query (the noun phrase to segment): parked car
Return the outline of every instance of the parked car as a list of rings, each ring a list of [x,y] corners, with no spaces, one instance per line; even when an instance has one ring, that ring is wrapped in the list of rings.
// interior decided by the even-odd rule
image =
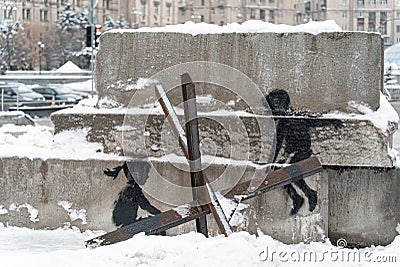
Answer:
[[[48,84],[50,85],[38,85],[31,88],[34,92],[38,93],[44,96],[46,100],[53,100],[53,96],[55,101],[59,103],[71,104],[75,104],[79,102],[81,100],[85,98],[88,98],[88,94],[83,93],[72,90],[72,89],[62,85],[54,85]]]
[[[19,83],[0,82],[0,94],[1,94],[0,98],[3,97],[3,101],[5,102],[12,103],[19,103],[20,106],[25,105],[31,105],[35,103],[37,104],[38,102],[43,103],[45,99],[42,95],[35,92],[28,88],[26,85]]]

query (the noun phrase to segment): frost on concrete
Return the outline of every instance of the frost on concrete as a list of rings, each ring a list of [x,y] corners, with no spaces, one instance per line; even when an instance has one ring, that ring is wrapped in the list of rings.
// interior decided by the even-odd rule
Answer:
[[[5,207],[4,209],[4,206],[0,205],[0,215],[3,215],[8,213],[8,211]]]
[[[75,221],[79,219],[82,221],[82,225],[83,225],[87,224],[86,217],[86,210],[84,209],[77,210],[71,208],[73,204],[71,202],[65,201],[59,201],[57,204],[66,210],[71,220],[71,221]]]
[[[10,211],[20,212],[22,208],[26,208],[29,214],[30,220],[30,221],[34,222],[38,222],[39,221],[38,217],[39,211],[31,205],[26,203],[24,204],[19,205],[19,204],[12,203],[9,208]]]

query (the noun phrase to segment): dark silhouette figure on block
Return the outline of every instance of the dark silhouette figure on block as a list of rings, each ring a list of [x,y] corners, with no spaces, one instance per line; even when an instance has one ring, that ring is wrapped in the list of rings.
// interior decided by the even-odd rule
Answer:
[[[112,170],[108,169],[104,171],[105,175],[116,178],[122,169],[128,181],[127,185],[119,194],[118,198],[115,202],[112,218],[114,222],[117,226],[125,226],[140,220],[141,218],[137,219],[137,213],[139,207],[154,215],[161,213],[161,211],[152,205],[150,203],[142,191],[140,185],[144,185],[148,178],[148,174],[150,169],[150,164],[145,161],[136,160],[134,161],[126,161],[122,166],[118,166]]]
[[[310,117],[305,117],[306,114],[296,113],[290,112],[290,98],[286,91],[280,89],[276,89],[267,94],[265,99],[271,109],[276,125],[276,148],[273,162],[282,163],[294,163],[308,158],[312,155],[311,144],[310,128],[332,125],[336,128],[341,127],[342,123],[338,120],[320,120]],[[309,205],[309,211],[313,211],[317,204],[317,192],[309,187],[303,179],[293,183],[302,190],[308,199]],[[297,192],[293,185],[290,184],[283,187],[293,201],[291,215],[295,215],[303,205],[304,199]]]

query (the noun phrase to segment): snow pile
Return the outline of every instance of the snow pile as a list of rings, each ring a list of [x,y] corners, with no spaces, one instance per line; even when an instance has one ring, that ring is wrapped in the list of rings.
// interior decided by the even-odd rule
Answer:
[[[82,69],[80,68],[72,62],[70,61],[68,61],[62,66],[56,70],[57,72],[70,73],[78,73],[82,72]]]
[[[341,248],[331,245],[328,239],[324,242],[317,242],[309,244],[286,245],[266,235],[257,237],[246,232],[234,233],[228,237],[220,236],[209,238],[197,233],[190,233],[172,237],[166,236],[147,236],[143,234],[139,234],[126,241],[113,245],[90,249],[84,247],[84,240],[100,235],[89,231],[81,233],[76,229],[34,230],[23,228],[0,226],[0,258],[2,266],[24,267],[28,265],[30,267],[70,266],[80,267],[87,266],[107,267],[142,266],[223,266],[231,267],[238,266],[281,266],[289,264],[300,266],[358,266],[375,266],[373,262],[386,260],[385,266],[396,266],[400,259],[400,235],[391,244],[385,247],[380,246],[361,249],[353,249]]]
[[[240,33],[262,33],[266,32],[285,33],[302,32],[314,34],[318,34],[324,32],[339,32],[343,30],[333,20],[321,21],[311,21],[305,24],[293,26],[281,24],[274,24],[258,20],[250,20],[244,22],[241,24],[235,23],[231,23],[223,26],[219,26],[215,24],[200,23],[196,23],[189,21],[183,24],[173,25],[169,25],[162,27],[154,27],[156,28],[145,27],[137,29],[119,30],[121,29],[112,30],[109,32],[116,32],[120,33],[125,32],[171,32],[184,33],[193,35],[204,34]]]
[[[354,102],[353,101],[349,102],[349,106],[357,110],[363,114],[352,114],[340,112],[337,111],[323,115],[323,118],[348,119],[369,120],[386,135],[388,134],[391,123],[398,123],[399,119],[399,116],[395,110],[386,98],[381,92],[380,95],[380,106],[377,111],[372,111],[368,106]]]
[[[121,159],[121,157],[115,155],[102,153],[103,149],[102,143],[88,142],[86,139],[89,129],[82,129],[65,131],[53,136],[52,127],[40,126],[16,126],[11,124],[7,124],[0,128],[0,157],[11,157],[15,156],[22,157],[27,157],[31,159],[37,158],[46,159],[50,158],[71,159],[109,159]]]
[[[219,192],[216,192],[216,195],[225,215],[228,220],[230,225],[234,227],[244,228],[247,226],[248,218],[243,212],[245,209],[249,207],[249,205],[244,203],[236,202],[234,200],[226,198]]]

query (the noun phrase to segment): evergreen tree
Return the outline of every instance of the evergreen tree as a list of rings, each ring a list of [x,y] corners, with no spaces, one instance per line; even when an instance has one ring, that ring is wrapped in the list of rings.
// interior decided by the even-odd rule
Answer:
[[[80,27],[80,21],[75,11],[71,10],[71,5],[68,1],[64,3],[65,9],[62,13],[61,11],[59,18],[56,22],[57,26],[62,30],[69,30],[76,29]]]
[[[117,28],[117,24],[114,21],[110,16],[107,16],[106,20],[103,25],[103,27],[102,27],[104,32]]]
[[[123,15],[119,15],[117,20],[116,23],[116,27],[119,29],[126,29],[130,28],[129,22],[125,19]]]
[[[82,4],[80,14],[79,12],[78,16],[80,27],[85,28],[90,25],[89,18],[89,12],[84,5],[83,6]]]

